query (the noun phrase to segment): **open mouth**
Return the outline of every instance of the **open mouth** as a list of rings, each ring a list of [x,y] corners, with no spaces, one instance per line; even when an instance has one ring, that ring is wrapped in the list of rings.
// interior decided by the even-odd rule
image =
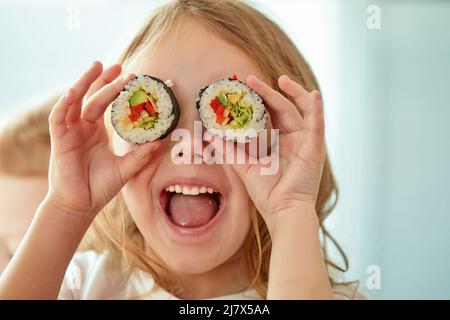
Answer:
[[[204,227],[212,222],[222,207],[224,202],[222,194],[211,186],[201,185],[172,184],[163,189],[160,196],[160,201],[161,207],[169,222],[178,227],[194,229]]]

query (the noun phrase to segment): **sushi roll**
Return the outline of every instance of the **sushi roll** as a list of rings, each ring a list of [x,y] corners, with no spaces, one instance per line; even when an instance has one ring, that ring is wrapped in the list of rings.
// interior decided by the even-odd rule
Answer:
[[[235,75],[233,78],[227,78],[216,81],[201,89],[197,101],[197,108],[204,127],[214,134],[229,141],[242,142],[247,142],[258,135],[258,133],[266,127],[268,117],[263,100],[258,94],[244,83],[239,81]]]
[[[162,138],[168,135],[176,126],[180,115],[178,102],[169,86],[171,86],[171,81],[164,82],[158,78],[146,75],[143,75],[129,81],[122,92],[118,96],[113,103],[111,109],[111,118],[114,128],[120,137],[128,142],[135,144],[140,144]]]

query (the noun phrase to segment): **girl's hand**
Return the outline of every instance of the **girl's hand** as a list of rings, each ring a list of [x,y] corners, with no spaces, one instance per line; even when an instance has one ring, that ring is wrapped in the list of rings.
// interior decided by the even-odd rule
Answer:
[[[247,84],[262,96],[270,114],[273,126],[279,130],[279,169],[274,175],[261,175],[261,164],[233,164],[232,166],[243,181],[255,205],[264,218],[270,230],[276,219],[286,214],[302,214],[298,211],[315,212],[315,204],[318,192],[325,156],[324,133],[324,120],[320,93],[316,90],[309,93],[301,86],[284,75],[279,78],[278,82],[279,86],[286,94],[294,99],[297,105],[252,75],[247,78]],[[235,152],[239,153],[245,152],[243,147],[237,146]],[[298,111],[298,106],[304,111],[304,120]],[[278,155],[273,153],[269,156],[273,162]],[[232,147],[232,143],[227,142],[226,148]]]
[[[118,78],[121,70],[120,66],[116,65],[108,69],[102,75],[102,63],[94,62],[91,66],[73,86],[61,97],[53,108],[49,118],[51,142],[51,151],[49,171],[49,190],[46,200],[61,210],[92,218],[119,192],[123,185],[147,164],[150,159],[152,151],[159,147],[160,142],[156,141],[138,146],[122,157],[115,156],[110,148],[107,132],[104,123],[103,115],[108,106],[134,75]],[[89,93],[89,99],[82,100]]]

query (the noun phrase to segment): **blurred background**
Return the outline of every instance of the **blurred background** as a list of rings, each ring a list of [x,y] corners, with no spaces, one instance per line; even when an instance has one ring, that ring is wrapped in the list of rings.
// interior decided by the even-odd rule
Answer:
[[[351,264],[345,280],[358,279],[369,297],[377,299],[450,299],[450,142],[450,107],[448,96],[450,89],[450,1],[352,0],[257,0],[255,5],[279,23],[289,34],[310,63],[318,78],[325,102],[328,148],[341,193],[338,205],[327,224],[347,254]],[[0,0],[0,125],[7,123],[25,109],[71,84],[92,60],[101,60],[109,64],[152,9],[165,1],[151,0],[98,0],[94,1],[36,0]]]

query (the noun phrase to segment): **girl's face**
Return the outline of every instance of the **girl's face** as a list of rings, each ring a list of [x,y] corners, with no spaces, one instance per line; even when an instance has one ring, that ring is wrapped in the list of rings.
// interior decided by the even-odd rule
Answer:
[[[127,205],[134,220],[145,240],[149,254],[157,257],[173,271],[182,274],[196,275],[210,271],[237,258],[250,226],[249,209],[249,197],[242,182],[229,166],[221,165],[193,164],[194,157],[201,158],[203,153],[195,154],[194,150],[202,150],[207,143],[194,138],[194,121],[200,121],[195,102],[199,89],[216,80],[236,75],[241,79],[245,79],[250,73],[265,80],[263,73],[253,60],[242,51],[221,38],[199,23],[190,19],[182,22],[178,29],[178,33],[171,33],[154,47],[141,55],[137,62],[127,70],[138,75],[146,74],[155,76],[163,80],[171,79],[174,85],[172,89],[179,103],[181,115],[177,127],[187,129],[191,135],[190,141],[171,141],[170,135],[164,139],[161,147],[156,153],[149,164],[124,187],[123,194]],[[171,149],[181,142],[185,148],[191,148],[192,164],[176,165],[171,158]],[[133,147],[114,134],[114,146],[116,153],[120,154]],[[177,186],[188,195],[165,191],[168,186]],[[205,187],[214,189],[214,193],[194,194],[204,191]]]

